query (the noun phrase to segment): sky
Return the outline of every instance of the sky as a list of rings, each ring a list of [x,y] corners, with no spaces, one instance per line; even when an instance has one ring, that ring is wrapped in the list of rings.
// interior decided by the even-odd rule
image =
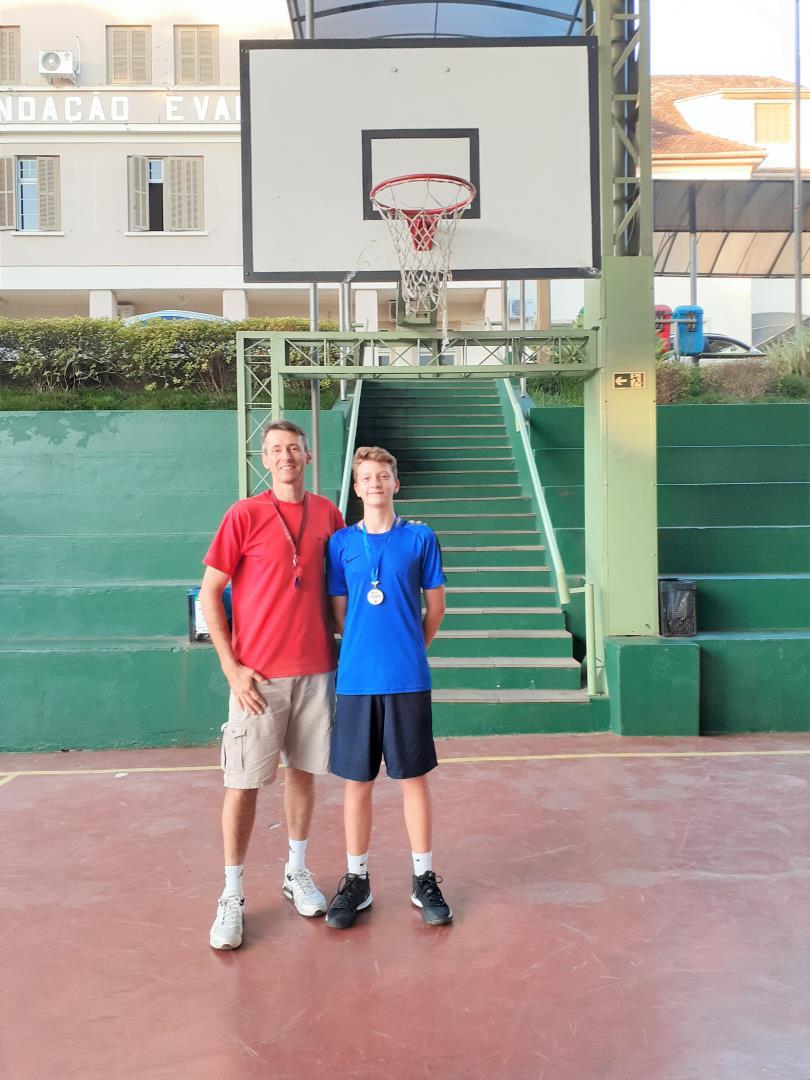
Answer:
[[[794,34],[795,0],[651,0],[651,65],[653,74],[745,74],[768,75],[794,82]],[[802,85],[810,86],[810,0],[800,0]]]

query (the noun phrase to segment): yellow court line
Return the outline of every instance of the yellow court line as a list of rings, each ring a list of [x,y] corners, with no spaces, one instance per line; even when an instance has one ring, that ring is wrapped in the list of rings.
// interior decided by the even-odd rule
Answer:
[[[439,764],[466,764],[485,763],[613,758],[723,758],[777,756],[810,756],[810,749],[711,751],[631,751],[566,753],[526,755],[474,756],[439,758]],[[97,774],[171,773],[180,772],[221,771],[220,765],[200,766],[150,767],[130,767],[126,766],[94,769],[90,768],[54,770],[22,770],[9,774],[0,774],[0,786],[19,776],[57,776]]]
[[[202,766],[150,767],[129,767],[125,766],[93,769],[89,768],[50,770],[21,770],[9,776],[10,780],[16,776],[56,776],[98,774],[163,773],[209,771],[221,771],[221,765]]]
[[[438,759],[441,764],[550,760],[591,759],[602,758],[652,758],[733,757],[794,755],[803,756],[810,755],[810,749],[786,749],[765,751],[750,750],[732,751],[704,751],[594,752],[532,755],[461,757]]]

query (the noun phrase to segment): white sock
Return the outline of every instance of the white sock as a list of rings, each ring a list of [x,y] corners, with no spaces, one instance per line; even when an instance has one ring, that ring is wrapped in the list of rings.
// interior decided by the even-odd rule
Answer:
[[[432,870],[432,851],[421,853],[412,852],[413,868],[414,875],[420,876],[426,872]]]
[[[365,877],[368,876],[368,862],[369,854],[368,852],[362,855],[353,855],[347,852],[348,873]]]
[[[225,885],[224,894],[235,894],[240,897],[244,897],[243,886],[243,865],[231,866],[225,865]]]
[[[289,839],[289,848],[287,869],[291,875],[305,868],[305,862],[308,839],[300,840]]]

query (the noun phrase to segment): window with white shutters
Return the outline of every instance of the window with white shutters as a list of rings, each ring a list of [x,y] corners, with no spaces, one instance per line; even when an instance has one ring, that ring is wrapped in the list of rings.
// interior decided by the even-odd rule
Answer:
[[[107,26],[107,78],[109,84],[147,84],[151,82],[151,28],[147,26]]]
[[[20,26],[0,26],[0,85],[14,85],[20,83]]]
[[[144,157],[128,157],[129,231],[149,231],[148,194],[148,159]]]
[[[213,85],[219,82],[219,31],[217,26],[175,26],[175,82],[179,85]]]
[[[0,228],[28,232],[59,232],[61,227],[59,158],[54,156],[0,158]]]
[[[59,171],[59,158],[47,156],[37,158],[38,171],[39,231],[58,231],[61,225],[60,214]]]
[[[128,164],[129,227],[134,232],[198,232],[204,229],[203,202],[203,159],[199,157],[129,157]]]
[[[14,157],[0,158],[0,229],[15,229],[15,196]]]

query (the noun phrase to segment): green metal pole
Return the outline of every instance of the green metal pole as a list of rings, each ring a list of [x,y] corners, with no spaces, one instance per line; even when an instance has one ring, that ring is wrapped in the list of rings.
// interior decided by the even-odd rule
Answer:
[[[599,0],[590,6],[598,43],[602,276],[586,285],[585,326],[597,330],[598,373],[585,383],[585,513],[586,579],[594,585],[597,658],[604,656],[604,637],[657,635],[657,530],[655,360],[651,210],[651,162],[649,114],[649,1],[643,0]]]
[[[236,373],[237,395],[237,409],[238,469],[238,490],[240,499],[247,497],[249,493],[248,434],[248,421],[246,399],[246,387],[247,369],[245,357],[245,341],[243,332],[237,332],[237,368]]]
[[[283,419],[284,392],[283,381],[281,370],[285,363],[286,355],[285,341],[282,333],[276,333],[271,336],[271,404],[273,420]]]

